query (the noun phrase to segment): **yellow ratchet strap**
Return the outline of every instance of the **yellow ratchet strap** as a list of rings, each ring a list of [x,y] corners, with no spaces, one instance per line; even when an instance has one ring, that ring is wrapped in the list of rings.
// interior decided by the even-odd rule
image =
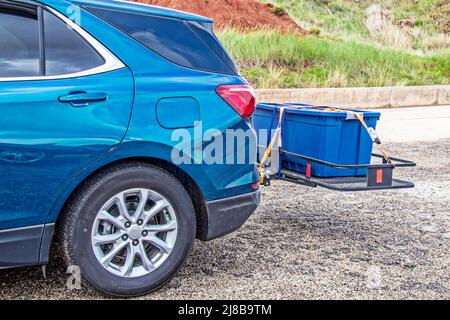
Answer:
[[[282,120],[285,109],[285,107],[281,107],[280,109],[279,107],[279,119],[277,127],[269,145],[266,150],[262,157],[258,166],[258,170],[260,175],[260,185],[264,185],[265,174],[264,173],[264,165],[268,158],[269,158],[274,147],[277,139],[278,137],[278,148],[282,147],[281,128],[282,124]]]

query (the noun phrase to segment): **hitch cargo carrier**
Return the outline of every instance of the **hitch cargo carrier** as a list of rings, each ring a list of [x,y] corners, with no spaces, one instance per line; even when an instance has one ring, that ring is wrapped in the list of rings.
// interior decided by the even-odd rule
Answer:
[[[326,106],[317,106],[302,104],[281,104],[259,103],[253,117],[254,126],[259,132],[259,137],[263,136],[260,130],[267,130],[267,145],[261,145],[261,141],[258,149],[259,169],[261,177],[261,184],[269,185],[272,178],[280,179],[312,187],[322,187],[339,191],[359,191],[410,188],[414,187],[414,183],[393,178],[394,169],[404,167],[413,167],[417,165],[413,162],[389,156],[382,146],[379,138],[375,130],[377,122],[380,117],[380,113],[358,110],[342,109]],[[372,153],[373,145],[377,146],[381,153]]]

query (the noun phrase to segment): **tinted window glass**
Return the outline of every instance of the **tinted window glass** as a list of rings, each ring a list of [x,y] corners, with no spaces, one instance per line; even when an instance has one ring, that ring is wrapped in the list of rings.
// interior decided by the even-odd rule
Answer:
[[[46,75],[61,75],[79,72],[94,68],[104,64],[104,60],[78,33],[71,29],[61,20],[49,12],[44,11],[44,34],[46,66]]]
[[[0,77],[13,77],[36,76],[40,75],[40,62],[39,43],[39,25],[36,15],[29,14],[9,13],[5,10],[0,9]]]
[[[221,73],[233,73],[226,63],[199,38],[190,28],[187,22],[182,20],[123,12],[109,10],[96,8],[87,8],[91,11],[129,35],[144,45],[165,58],[179,65],[190,68]]]
[[[213,29],[212,23],[205,23],[193,21],[188,22],[189,26],[194,33],[203,41],[227,64],[234,73],[238,74],[239,70],[231,58],[215,35]]]

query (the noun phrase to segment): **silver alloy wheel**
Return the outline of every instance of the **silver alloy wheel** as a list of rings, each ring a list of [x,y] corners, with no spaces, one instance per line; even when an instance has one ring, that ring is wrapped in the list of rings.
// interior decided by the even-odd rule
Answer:
[[[155,191],[140,188],[127,190],[117,194],[107,201],[98,212],[93,224],[91,240],[93,249],[98,262],[107,270],[113,274],[123,277],[139,277],[151,273],[164,263],[169,256],[175,244],[177,236],[177,219],[173,207],[167,199]]]

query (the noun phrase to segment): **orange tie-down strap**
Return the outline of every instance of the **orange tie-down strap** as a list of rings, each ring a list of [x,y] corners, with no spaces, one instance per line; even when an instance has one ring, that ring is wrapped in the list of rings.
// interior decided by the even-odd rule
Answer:
[[[381,141],[375,129],[368,126],[364,119],[364,116],[360,113],[354,111],[344,110],[333,108],[327,108],[323,110],[326,111],[331,111],[352,114],[359,120],[368,133],[372,140],[372,141],[377,147],[382,154],[386,162],[391,163],[393,163],[392,162],[388,154],[384,149],[381,143]]]
[[[270,143],[263,155],[258,166],[258,168],[260,176],[260,184],[264,186],[264,180],[265,176],[264,169],[264,165],[271,155],[271,153],[273,149],[278,137],[278,147],[281,148],[282,146],[281,132],[282,120],[285,109],[285,107],[281,107],[279,110],[279,119],[278,124]]]
[[[279,119],[278,124],[275,131],[270,143],[262,157],[258,166],[260,177],[260,184],[263,185],[265,176],[264,169],[264,165],[271,155],[273,149],[278,137],[278,148],[282,147],[282,138],[281,131],[283,115],[285,111],[286,107],[280,107]],[[388,154],[384,149],[381,144],[381,142],[375,129],[368,127],[367,123],[366,123],[362,114],[357,112],[332,108],[321,109],[324,111],[340,112],[342,113],[353,114],[361,123],[368,133],[371,138],[373,142],[378,148],[387,162],[391,164],[391,160]]]

